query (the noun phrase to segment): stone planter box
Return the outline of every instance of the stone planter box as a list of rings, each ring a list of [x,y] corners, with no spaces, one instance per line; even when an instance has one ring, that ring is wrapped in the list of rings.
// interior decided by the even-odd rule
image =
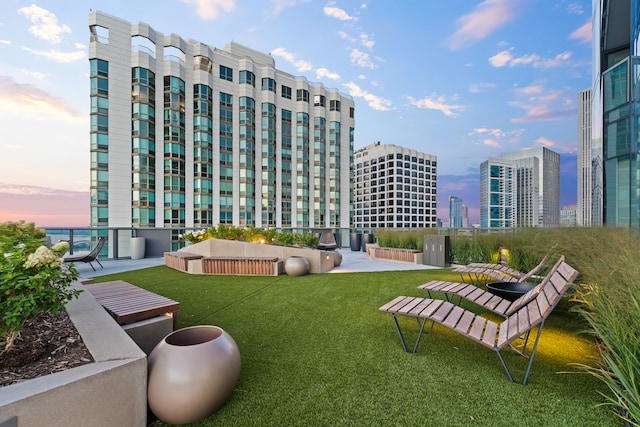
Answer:
[[[382,259],[392,261],[405,262],[415,264],[423,264],[423,252],[417,250],[396,248],[374,247],[371,250],[371,258]]]
[[[67,312],[96,362],[0,388],[0,425],[7,421],[8,425],[27,426],[45,425],[50,426],[69,426],[84,423],[99,426],[146,426],[147,410],[147,366],[146,355],[96,301],[87,290],[77,299],[67,303]],[[82,285],[75,283],[76,288],[82,289]]]
[[[308,259],[310,266],[310,273],[323,273],[329,271],[334,268],[335,264],[333,251],[326,251],[308,248],[281,246],[220,239],[209,239],[179,250],[178,253],[185,252],[191,255],[200,255],[203,257],[214,257],[218,256],[255,258],[264,257],[277,258],[285,262],[290,256],[301,256]],[[188,259],[186,272],[196,274],[203,274],[202,263],[202,259]]]

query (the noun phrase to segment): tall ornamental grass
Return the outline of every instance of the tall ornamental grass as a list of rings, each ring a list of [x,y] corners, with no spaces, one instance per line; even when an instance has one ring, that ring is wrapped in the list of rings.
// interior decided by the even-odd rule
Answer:
[[[603,394],[605,400],[604,405],[610,405],[619,417],[631,425],[640,426],[640,267],[639,261],[640,256],[640,232],[636,229],[597,228],[599,229],[586,229],[555,230],[553,234],[558,245],[557,251],[566,255],[582,273],[582,281],[575,294],[575,300],[581,302],[577,310],[582,315],[599,345],[600,358],[591,366],[583,366],[586,370],[607,384],[610,394]],[[540,239],[545,239],[551,236],[545,236]]]

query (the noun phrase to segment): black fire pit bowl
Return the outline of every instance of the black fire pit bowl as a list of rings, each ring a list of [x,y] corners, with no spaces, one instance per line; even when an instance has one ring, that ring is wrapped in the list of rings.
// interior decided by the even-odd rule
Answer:
[[[535,287],[538,283],[526,282],[492,282],[486,284],[488,291],[493,294],[510,301],[514,301]]]

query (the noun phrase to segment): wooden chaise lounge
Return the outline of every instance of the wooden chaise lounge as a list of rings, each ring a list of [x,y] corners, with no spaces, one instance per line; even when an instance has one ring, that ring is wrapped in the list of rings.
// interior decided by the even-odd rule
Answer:
[[[520,308],[538,295],[541,291],[547,277],[558,268],[559,265],[564,262],[564,256],[561,256],[557,262],[540,284],[539,284],[514,301],[508,300],[472,284],[434,280],[418,286],[418,289],[426,291],[428,296],[431,298],[433,293],[443,293],[448,301],[453,302],[454,298],[464,299],[502,316],[508,316]]]
[[[540,272],[545,265],[549,257],[548,253],[538,265],[528,272],[522,272],[514,269],[502,264],[480,263],[473,263],[463,266],[455,268],[453,272],[459,273],[463,282],[477,284],[485,282],[487,277],[494,280],[504,282],[522,282],[526,281]]]
[[[530,354],[527,368],[521,385],[526,385],[545,321],[579,274],[562,259],[543,281],[541,290],[536,297],[508,316],[499,324],[445,300],[404,296],[400,296],[380,307],[379,311],[391,314],[405,353],[409,351],[398,321],[397,315],[413,317],[419,322],[419,332],[412,352],[416,351],[427,320],[431,321],[430,332],[436,322],[496,352],[509,379],[513,382],[513,377],[502,356],[501,350],[512,347],[512,343],[520,337],[528,334],[537,327],[536,339]],[[527,351],[525,343],[523,354]]]

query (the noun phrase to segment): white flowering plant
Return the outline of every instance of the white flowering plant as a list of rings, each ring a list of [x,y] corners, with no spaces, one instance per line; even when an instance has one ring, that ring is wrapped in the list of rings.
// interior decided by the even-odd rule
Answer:
[[[179,239],[180,238],[191,243],[197,243],[207,239],[208,238],[207,233],[207,231],[203,229],[204,230],[193,231],[189,231],[183,234],[179,235]]]
[[[68,243],[60,242],[50,248],[42,245],[45,233],[33,224],[22,222],[7,222],[0,224],[0,276],[0,355],[11,350],[15,340],[27,321],[45,312],[55,313],[64,308],[67,302],[79,295],[80,291],[70,286],[80,275],[73,265],[65,265],[61,257],[68,249]]]

